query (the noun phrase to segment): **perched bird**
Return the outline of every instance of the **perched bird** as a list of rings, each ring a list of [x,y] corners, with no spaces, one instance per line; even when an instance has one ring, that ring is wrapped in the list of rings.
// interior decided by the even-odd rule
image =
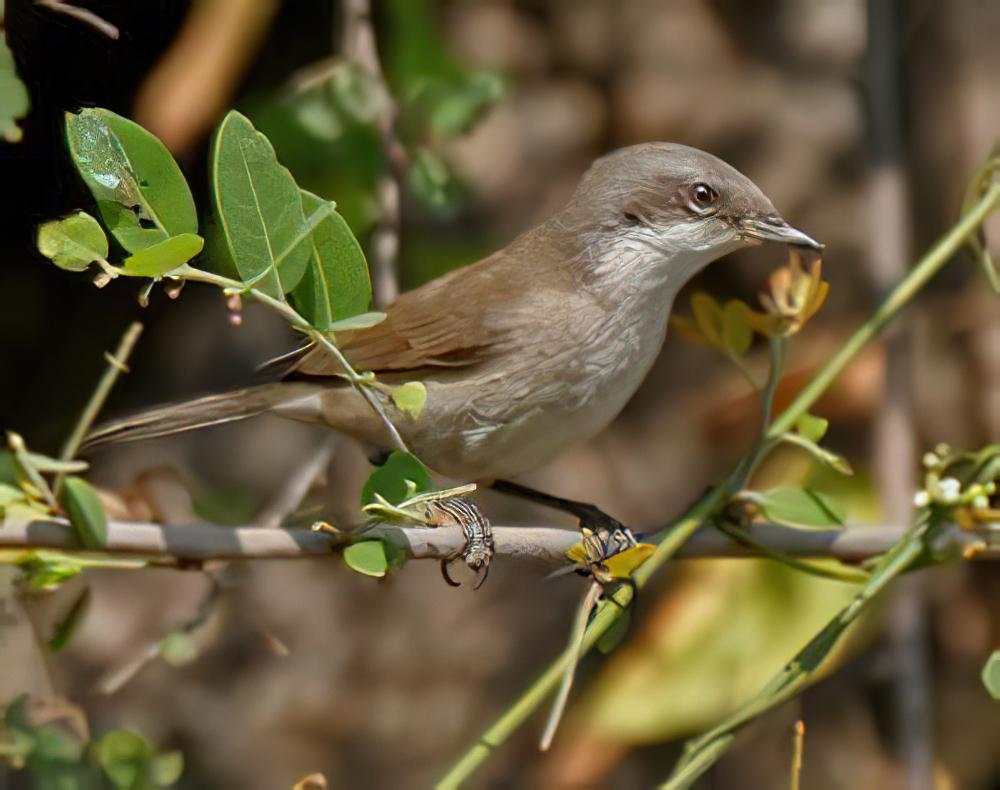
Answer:
[[[649,143],[624,148],[598,159],[585,174],[571,199],[557,214],[483,260],[451,272],[401,296],[378,326],[337,334],[335,340],[354,369],[374,372],[383,382],[422,381],[426,386],[428,402],[417,420],[386,408],[411,450],[435,471],[462,481],[494,482],[538,468],[570,444],[592,437],[611,422],[638,388],[661,350],[674,297],[705,265],[739,248],[766,240],[821,250],[819,243],[788,224],[756,184],[714,155],[678,144]],[[383,450],[392,446],[384,424],[359,394],[339,377],[338,363],[321,348],[311,349],[298,359],[284,380],[161,407],[99,427],[89,438],[88,446],[160,436],[267,413],[329,427]],[[499,488],[567,509],[584,519],[601,513],[591,506],[548,497],[515,484],[497,483]]]

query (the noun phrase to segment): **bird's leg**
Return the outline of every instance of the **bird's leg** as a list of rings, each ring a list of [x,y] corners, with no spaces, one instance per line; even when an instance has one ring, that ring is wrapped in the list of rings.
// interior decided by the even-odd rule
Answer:
[[[568,513],[576,517],[579,521],[581,528],[586,527],[596,531],[605,530],[609,533],[626,529],[623,524],[603,511],[595,505],[559,497],[545,493],[521,484],[506,480],[495,480],[491,487],[496,491],[538,503],[542,505]]]

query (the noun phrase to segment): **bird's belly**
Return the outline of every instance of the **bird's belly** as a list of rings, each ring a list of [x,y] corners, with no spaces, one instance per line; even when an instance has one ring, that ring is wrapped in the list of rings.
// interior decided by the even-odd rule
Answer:
[[[479,480],[511,477],[541,466],[571,444],[593,437],[614,419],[637,390],[660,350],[665,332],[665,320],[641,327],[631,327],[612,338],[598,338],[588,346],[576,347],[545,356],[529,368],[511,376],[509,371],[484,376],[461,400],[466,404],[454,417],[452,434],[444,442],[440,433],[418,442],[418,452],[433,468],[456,479]],[[455,404],[454,385],[429,385],[428,408],[432,410],[436,395]],[[445,397],[444,388],[452,389]]]

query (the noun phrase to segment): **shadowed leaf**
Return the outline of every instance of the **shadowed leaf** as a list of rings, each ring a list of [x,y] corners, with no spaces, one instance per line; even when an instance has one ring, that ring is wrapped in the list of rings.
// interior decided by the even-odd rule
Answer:
[[[61,503],[77,536],[84,547],[90,549],[101,549],[107,544],[107,516],[96,492],[91,485],[81,478],[72,476],[65,479],[61,497]]]
[[[846,516],[843,506],[833,498],[810,489],[805,489],[788,486],[780,486],[754,494],[753,500],[759,504],[767,518],[777,523],[804,528],[823,528],[842,527]]]
[[[378,494],[391,504],[397,504],[413,494],[429,491],[433,488],[429,473],[420,461],[411,454],[395,450],[389,457],[385,463],[371,474],[365,484],[362,493],[362,507],[376,500],[374,494]],[[411,481],[417,488],[410,493],[407,488],[407,481]]]

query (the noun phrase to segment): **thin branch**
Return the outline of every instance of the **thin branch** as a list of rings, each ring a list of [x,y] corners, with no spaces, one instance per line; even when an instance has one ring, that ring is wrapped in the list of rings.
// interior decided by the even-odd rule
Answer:
[[[256,526],[230,528],[207,524],[177,526],[111,521],[104,555],[141,557],[155,563],[189,566],[216,560],[268,560],[313,559],[332,555],[363,533],[357,532],[328,533],[301,529],[278,529]],[[858,525],[841,530],[803,530],[761,522],[750,529],[754,542],[768,549],[797,557],[823,557],[855,562],[883,553],[906,533],[902,526]],[[580,542],[577,530],[547,527],[494,526],[495,556],[536,561],[549,565],[566,564],[565,552]],[[378,537],[401,547],[411,559],[448,559],[464,548],[462,529],[450,527],[428,528],[379,525],[364,531],[364,537]],[[67,523],[58,517],[31,521],[9,517],[0,529],[0,549],[50,549],[83,553]],[[1000,559],[1000,524],[984,524],[982,530],[968,531],[955,526],[945,529],[936,550],[949,556],[969,556],[976,559]],[[677,558],[761,557],[754,549],[736,542],[714,529],[701,529],[677,552]]]
[[[379,178],[375,190],[378,220],[372,234],[372,266],[375,306],[381,309],[395,301],[399,293],[397,262],[399,248],[401,184],[409,169],[409,157],[396,132],[398,108],[387,85],[380,61],[372,18],[370,0],[346,0],[344,7],[344,27],[342,49],[344,57],[366,71],[375,81],[383,95],[383,109],[376,121],[376,129],[386,162],[386,168]]]
[[[126,330],[113,354],[107,355],[107,367],[79,418],[72,432],[61,449],[60,458],[65,461],[73,459],[81,443],[85,437],[120,375],[128,370],[126,363],[143,330],[142,322],[132,322]],[[59,474],[54,480],[54,491],[58,495],[65,474]]]
[[[257,515],[256,519],[263,527],[278,528],[300,505],[316,482],[323,474],[332,459],[339,436],[335,433],[321,442],[300,464],[289,476],[285,484],[271,502]]]
[[[72,5],[61,0],[36,0],[36,5],[75,19],[91,27],[112,40],[117,40],[120,35],[118,27],[107,21],[91,10]]]

